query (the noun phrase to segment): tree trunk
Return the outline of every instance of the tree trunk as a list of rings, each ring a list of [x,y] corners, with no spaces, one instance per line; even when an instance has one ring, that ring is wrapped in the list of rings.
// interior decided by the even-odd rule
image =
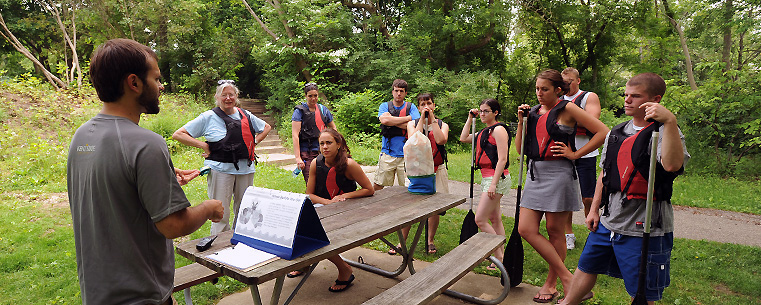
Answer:
[[[57,89],[66,88],[67,84],[54,75],[36,58],[31,53],[26,47],[22,45],[18,39],[10,32],[3,17],[0,12],[0,26],[2,26],[3,31],[0,31],[0,35],[2,35],[15,49],[21,53],[26,57],[33,62],[34,66],[42,72],[48,81]]]
[[[677,23],[673,13],[670,8],[667,0],[662,0],[665,12],[670,23],[674,28],[677,31],[682,49],[685,57],[685,67],[689,84],[692,90],[696,90],[698,89],[693,73],[693,69],[689,49],[687,45],[685,36],[681,26]]]
[[[722,61],[726,64],[722,72],[728,72],[731,68],[731,49],[732,41],[731,22],[733,18],[734,13],[734,9],[732,0],[725,0],[724,12],[723,17],[724,17],[723,28],[723,40]]]

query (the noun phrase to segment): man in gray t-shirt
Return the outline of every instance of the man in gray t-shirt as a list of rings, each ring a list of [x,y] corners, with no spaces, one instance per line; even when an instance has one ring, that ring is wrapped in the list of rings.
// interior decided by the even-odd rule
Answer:
[[[591,208],[586,220],[587,227],[590,231],[573,277],[571,287],[566,287],[566,297],[558,304],[576,304],[593,296],[591,291],[599,274],[622,278],[627,292],[632,298],[638,293],[639,266],[642,255],[643,234],[646,209],[647,175],[636,167],[641,162],[649,163],[649,156],[643,156],[638,153],[645,146],[634,140],[644,139],[649,143],[651,134],[656,130],[660,133],[656,156],[658,166],[655,193],[652,215],[653,221],[648,241],[646,287],[644,292],[648,305],[662,299],[664,289],[670,284],[670,257],[673,246],[673,211],[669,201],[674,178],[683,171],[683,166],[690,158],[675,115],[659,103],[666,90],[665,81],[655,73],[644,73],[635,76],[627,82],[624,93],[624,111],[632,120],[613,128],[606,138],[601,160],[603,171],[597,181]],[[608,196],[607,214],[600,211],[603,196]],[[603,186],[610,188],[607,192],[603,190]]]
[[[192,208],[180,186],[189,179],[187,171],[174,169],[165,141],[161,136],[138,126],[141,113],[158,113],[159,107],[158,97],[162,88],[155,52],[133,40],[115,39],[106,42],[95,51],[90,66],[92,83],[104,105],[101,112],[78,129],[73,137],[68,156],[67,182],[77,257],[78,274],[83,304],[171,304],[174,272],[174,259],[172,238],[190,234],[204,224],[206,220],[220,221],[223,209],[220,201],[208,200]]]

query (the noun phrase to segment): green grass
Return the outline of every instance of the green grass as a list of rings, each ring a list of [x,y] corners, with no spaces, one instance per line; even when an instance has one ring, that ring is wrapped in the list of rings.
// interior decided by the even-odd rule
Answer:
[[[684,175],[677,178],[674,185],[674,190],[672,201],[674,204],[687,206],[725,210],[746,213],[761,215],[761,181],[740,181],[734,178],[722,178],[711,176]]]

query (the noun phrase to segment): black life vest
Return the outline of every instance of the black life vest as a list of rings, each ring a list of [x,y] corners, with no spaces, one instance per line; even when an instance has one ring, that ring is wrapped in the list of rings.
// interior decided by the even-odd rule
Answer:
[[[389,126],[381,124],[381,135],[387,138],[390,138],[400,136],[407,136],[407,130],[394,126]],[[405,101],[401,109],[396,109],[394,106],[393,101],[388,101],[388,111],[392,116],[399,117],[403,117],[409,115],[411,110],[411,104]]]
[[[498,156],[497,145],[489,143],[489,139],[493,138],[492,131],[498,126],[502,126],[507,131],[508,135],[507,149],[508,155],[507,154],[508,163],[505,164],[505,170],[509,165],[509,158],[510,144],[512,137],[510,130],[506,124],[500,122],[485,128],[478,132],[476,136],[476,156],[475,165],[477,169],[484,168],[488,168],[495,169],[496,164],[498,161]],[[488,162],[485,166],[481,166],[481,160],[484,155],[487,156]],[[505,178],[503,169],[500,177]]]
[[[338,174],[335,167],[328,167],[325,163],[325,159],[323,155],[319,155],[315,158],[316,166],[316,175],[317,173],[315,188],[315,195],[324,198],[331,199],[338,195],[351,192],[357,189],[356,181],[348,179],[344,174]]]
[[[428,137],[431,143],[434,165],[434,171],[438,170],[438,166],[442,164],[446,164],[448,160],[447,157],[447,153],[445,145],[440,145],[436,143],[435,138],[432,132],[428,129]],[[438,126],[441,128],[444,122],[440,119],[437,119]],[[415,125],[416,127],[420,119],[415,119]]]
[[[549,149],[556,142],[563,142],[575,151],[575,132],[570,134],[562,132],[557,122],[559,114],[566,106],[570,102],[567,100],[560,100],[552,109],[541,115],[538,113],[542,105],[537,105],[532,108],[529,113],[524,152],[527,158],[534,161],[557,160],[567,160],[573,164],[571,161],[563,157],[553,156]],[[532,180],[535,180],[534,167],[530,165],[529,172]],[[574,180],[577,179],[576,169],[574,164],[573,176]]]
[[[319,134],[326,126],[328,119],[326,115],[321,108],[321,104],[317,104],[315,112],[310,111],[307,105],[300,104],[294,108],[301,111],[302,120],[301,128],[298,135],[300,143],[307,143],[310,145],[319,138]],[[321,115],[316,115],[317,112]]]
[[[585,91],[581,91],[581,94],[580,94],[573,100],[574,104],[578,106],[580,108],[584,109],[581,105],[584,98],[589,92]],[[581,135],[592,136],[594,135],[585,128],[577,125],[576,131],[576,135]]]
[[[205,159],[227,163],[233,163],[236,170],[240,170],[237,162],[241,159],[247,159],[249,167],[256,159],[255,150],[255,132],[253,128],[252,121],[248,114],[237,107],[235,109],[241,114],[241,120],[235,120],[225,113],[219,107],[215,107],[212,111],[216,114],[224,121],[226,129],[226,136],[219,141],[215,142],[207,141],[211,154]]]
[[[602,180],[604,186],[602,204],[605,208],[603,215],[608,216],[607,206],[610,194],[614,192],[624,192],[628,200],[635,199],[646,199],[649,173],[650,145],[652,133],[662,125],[657,122],[653,122],[630,137],[623,132],[628,122],[624,122],[611,129],[606,148],[605,162],[603,164],[605,175]],[[656,169],[654,187],[654,200],[670,202],[673,191],[673,180],[684,171],[683,167],[676,172],[669,172],[664,169],[660,162],[656,162]]]

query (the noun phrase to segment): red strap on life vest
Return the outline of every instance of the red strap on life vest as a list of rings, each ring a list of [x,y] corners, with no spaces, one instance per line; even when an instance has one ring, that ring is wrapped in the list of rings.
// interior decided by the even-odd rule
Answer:
[[[549,147],[554,144],[547,128],[547,120],[550,114],[554,109],[557,105],[557,103],[554,107],[539,117],[536,127],[536,131],[535,134],[539,149],[539,156],[545,160],[560,160],[565,158],[561,157],[553,156],[552,152],[549,151]]]
[[[320,131],[324,130],[324,129],[326,126],[322,118],[322,112],[319,104],[316,105],[315,118],[315,122],[318,129]]]
[[[342,194],[343,194],[343,192],[339,187],[337,184],[336,179],[336,172],[335,167],[331,167],[328,172],[327,177],[325,182],[326,188],[329,194],[330,198],[331,199],[336,196]]]
[[[255,155],[254,151],[255,149],[255,135],[251,133],[251,126],[250,128],[251,123],[249,121],[247,116],[240,108],[236,108],[239,112],[241,116],[241,122],[242,136],[245,144],[248,149],[249,156],[249,160],[255,160]]]
[[[617,164],[619,177],[622,184],[622,192],[626,193],[628,199],[646,199],[648,180],[638,171],[633,163],[632,152],[635,140],[639,135],[639,131],[636,135],[629,137],[622,142],[617,158]]]

